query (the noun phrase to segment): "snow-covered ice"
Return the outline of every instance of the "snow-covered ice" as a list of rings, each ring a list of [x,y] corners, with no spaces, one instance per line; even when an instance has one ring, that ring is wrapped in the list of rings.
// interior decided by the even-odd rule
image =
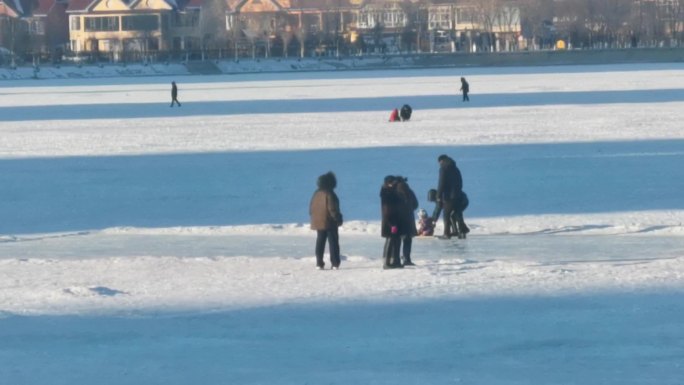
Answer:
[[[684,64],[378,71],[363,72],[21,81],[0,82],[0,384],[350,384],[680,384],[684,375],[684,307],[680,299],[684,288]],[[417,266],[399,271],[382,271],[378,189],[385,174],[404,174],[427,210],[433,209],[424,197],[437,180],[437,155],[450,154],[460,166],[471,203],[465,215],[472,232],[467,240],[416,239],[412,249]],[[318,174],[335,171],[345,223],[340,232],[343,261],[340,271],[315,271],[313,254],[314,234],[308,228],[308,205]],[[410,123],[387,123],[390,110],[408,102],[415,110]],[[471,82],[471,103],[460,103],[457,86],[462,75]],[[179,83],[181,108],[168,108],[171,79]]]

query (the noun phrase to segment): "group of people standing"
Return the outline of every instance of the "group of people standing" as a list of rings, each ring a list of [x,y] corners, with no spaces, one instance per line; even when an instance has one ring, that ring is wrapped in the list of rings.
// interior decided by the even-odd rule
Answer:
[[[418,207],[418,199],[408,184],[408,179],[401,176],[388,175],[384,179],[380,192],[381,216],[381,235],[385,240],[383,251],[383,269],[401,268],[414,265],[411,259],[412,239],[418,234],[414,214]],[[320,176],[317,181],[317,188],[312,197],[309,210],[311,219],[311,228],[317,231],[315,251],[317,269],[325,269],[324,253],[326,241],[329,245],[330,261],[333,269],[338,269],[340,265],[340,250],[338,229],[343,223],[339,200],[334,191],[337,184],[335,173],[329,172]],[[432,217],[436,222],[442,210],[444,214],[444,238],[448,239],[455,235],[460,239],[465,238],[469,230],[464,221],[463,212],[468,204],[468,198],[462,190],[462,176],[454,160],[446,155],[439,155],[438,160],[440,168],[435,210]]]

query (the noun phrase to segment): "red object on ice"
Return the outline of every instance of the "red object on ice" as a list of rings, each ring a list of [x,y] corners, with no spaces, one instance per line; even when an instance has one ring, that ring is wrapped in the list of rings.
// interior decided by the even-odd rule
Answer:
[[[389,120],[391,122],[395,122],[400,120],[399,117],[399,112],[396,108],[392,110]]]

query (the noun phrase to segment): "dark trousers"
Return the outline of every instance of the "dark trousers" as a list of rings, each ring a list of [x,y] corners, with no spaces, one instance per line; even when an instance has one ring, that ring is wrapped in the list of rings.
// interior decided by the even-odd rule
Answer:
[[[317,230],[317,235],[315,251],[316,257],[316,263],[318,267],[323,267],[325,264],[323,259],[326,241],[329,243],[330,262],[333,267],[339,267],[340,263],[340,251],[338,229],[336,226],[335,228],[324,230]]]
[[[464,92],[463,95],[463,102],[469,101],[469,97],[467,93]]]
[[[176,96],[172,96],[171,108],[172,106],[173,108],[174,102],[178,104],[179,108],[181,105]]]
[[[454,211],[452,224],[453,223],[454,224],[454,228],[457,233],[462,236],[470,232],[469,227],[465,224],[464,220],[463,211],[457,210],[458,211]]]
[[[454,218],[455,202],[451,200],[445,200],[442,204],[443,212],[444,232],[444,236],[447,237],[451,236],[457,230],[454,222]]]
[[[383,251],[383,263],[385,267],[392,266],[397,266],[401,265],[400,256],[401,240],[401,236],[397,235],[392,235],[388,237],[387,236]]]
[[[455,234],[464,235],[470,231],[464,221],[463,213],[460,208],[461,203],[457,201],[449,200],[443,202],[444,218],[444,236],[448,237]]]
[[[412,239],[412,236],[407,235],[403,235],[402,237],[401,235],[402,249],[402,254],[404,263],[411,262]]]

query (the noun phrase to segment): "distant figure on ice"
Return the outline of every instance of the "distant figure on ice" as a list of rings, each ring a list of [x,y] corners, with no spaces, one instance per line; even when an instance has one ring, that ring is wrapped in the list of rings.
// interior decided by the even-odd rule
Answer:
[[[434,236],[434,231],[435,223],[432,217],[428,215],[426,209],[420,209],[418,213],[418,227],[417,231],[419,236]]]
[[[340,211],[339,200],[334,191],[337,183],[335,174],[331,171],[318,177],[317,184],[318,189],[314,193],[310,202],[310,207],[311,229],[316,230],[317,234],[315,249],[316,261],[316,265],[319,270],[324,270],[325,264],[323,259],[326,242],[327,241],[329,245],[330,260],[332,269],[338,269],[340,265],[340,247],[339,242],[338,227],[343,224],[343,218]]]
[[[389,122],[395,122],[400,121],[399,112],[399,110],[395,108],[396,109],[393,109],[389,118]]]
[[[400,112],[400,116],[402,121],[406,121],[410,120],[412,113],[412,109],[410,105],[406,104],[402,106]]]
[[[469,84],[464,77],[461,77],[461,86],[460,91],[461,89],[463,97],[462,101],[464,102],[469,101],[469,95],[468,97],[469,89]]]
[[[178,96],[178,89],[176,84],[175,81],[172,81],[171,95],[172,101],[170,107],[172,107],[174,106],[174,102],[178,104],[179,108],[181,105],[177,98]]]
[[[444,212],[444,234],[443,238],[450,238],[454,235],[457,235],[459,239],[465,239],[468,232],[470,231],[464,221],[463,212],[468,205],[468,200],[467,196],[462,190],[463,183],[461,173],[453,159],[443,154],[438,157],[438,161],[440,166],[437,194],[437,203],[440,204]]]
[[[416,223],[414,213],[418,206],[418,201],[415,194],[408,184],[407,179],[401,176],[396,176],[396,191],[401,201],[401,216],[399,228],[400,239],[402,244],[401,253],[402,251],[402,261],[404,266],[413,266],[414,264],[411,259],[412,243],[412,238],[417,235]]]

